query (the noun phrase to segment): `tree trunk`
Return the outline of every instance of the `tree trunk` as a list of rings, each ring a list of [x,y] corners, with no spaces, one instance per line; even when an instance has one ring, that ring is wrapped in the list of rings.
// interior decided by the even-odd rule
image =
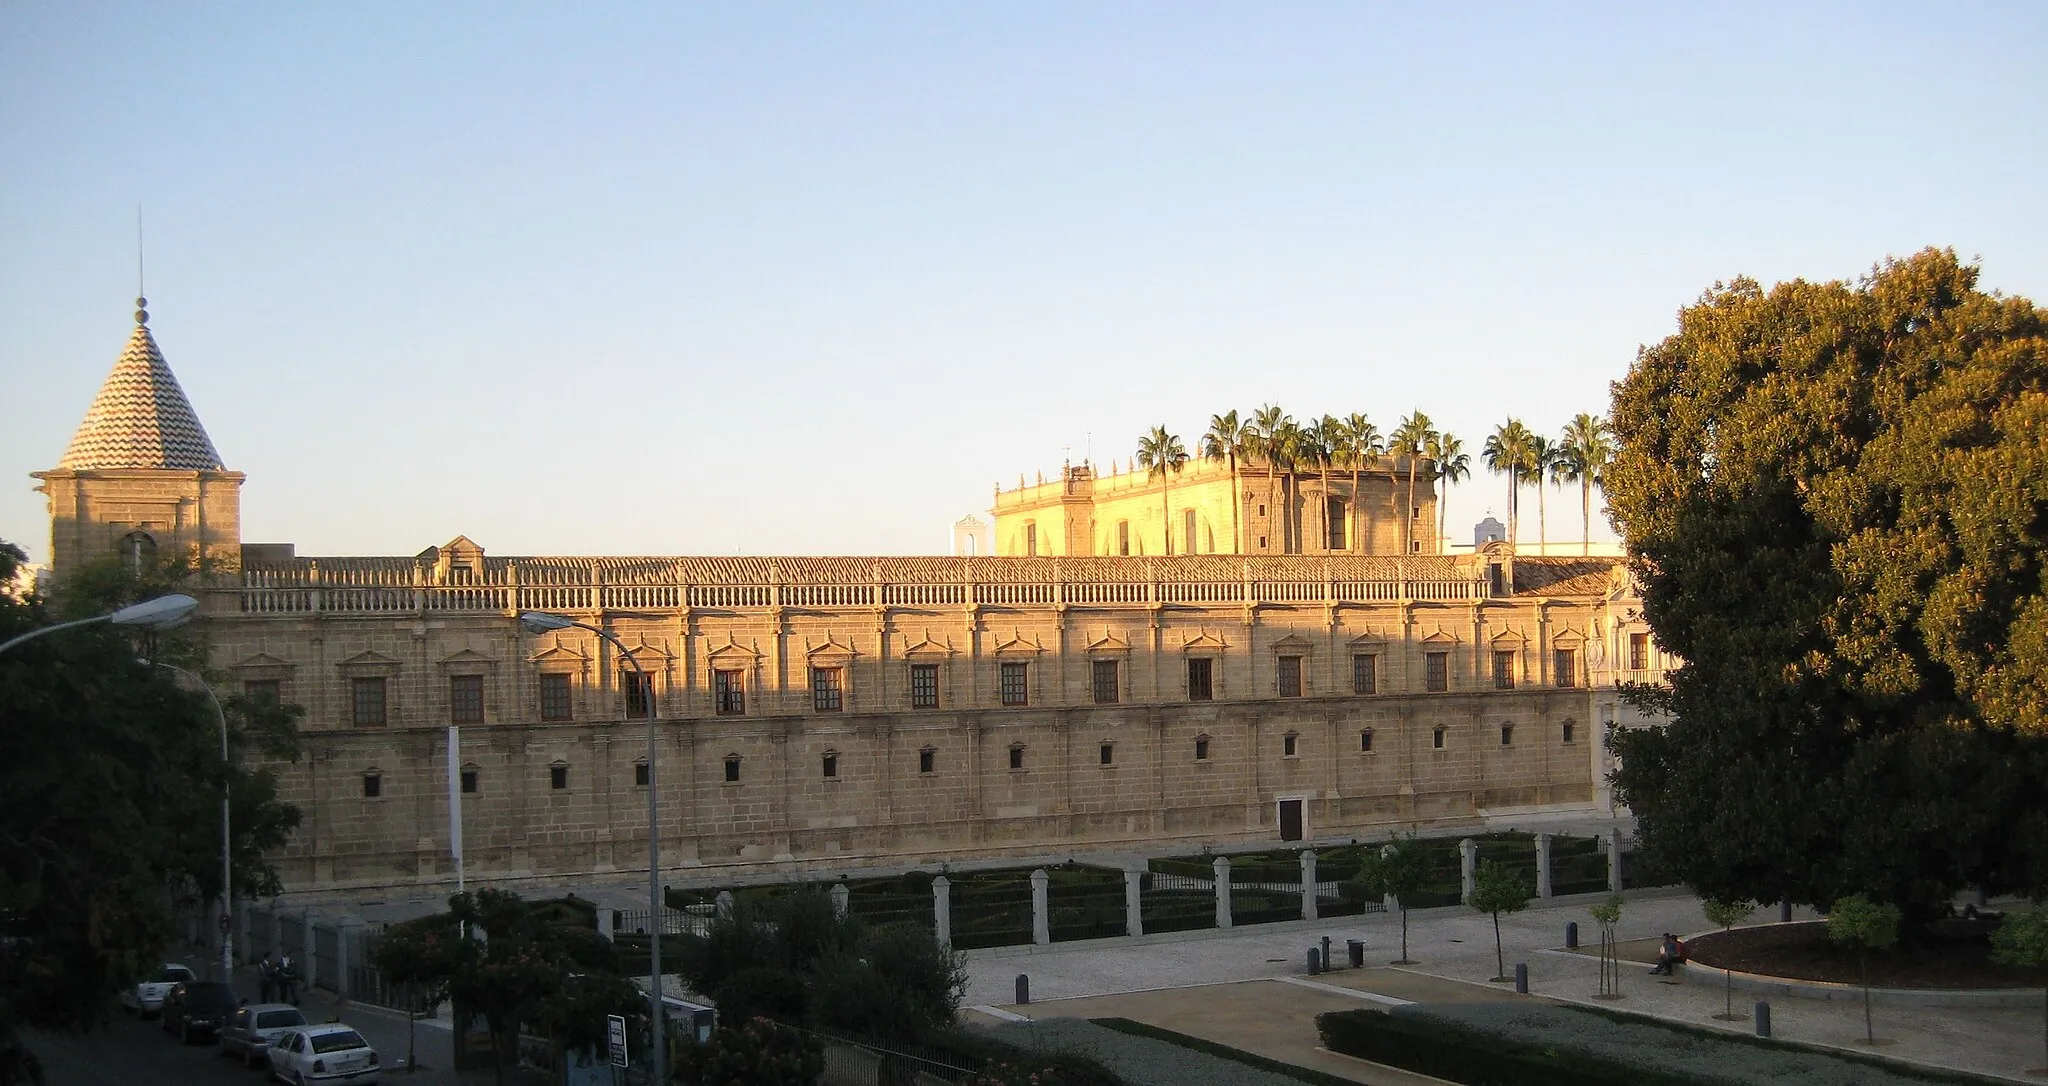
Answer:
[[[1582,479],[1582,555],[1590,555],[1590,493],[1591,485],[1590,471]]]
[[[1363,527],[1364,503],[1362,499],[1362,488],[1360,464],[1355,459],[1352,471],[1352,513],[1351,517],[1353,537],[1351,550],[1355,553],[1367,553],[1367,543],[1363,537]]]
[[[1411,454],[1409,466],[1407,496],[1407,503],[1399,512],[1401,522],[1404,526],[1403,533],[1404,544],[1402,554],[1413,554],[1413,517],[1417,462],[1417,458]]]
[[[1277,467],[1270,459],[1267,466],[1268,476],[1268,501],[1266,521],[1269,531],[1266,553],[1272,553],[1274,542],[1274,524],[1278,519],[1279,507],[1276,495],[1276,488],[1278,481],[1278,472]]]
[[[1409,960],[1408,943],[1408,910],[1404,903],[1401,909],[1401,920],[1402,924],[1401,935],[1401,959],[1405,962]]]
[[[1170,486],[1166,470],[1162,469],[1161,473],[1162,489],[1162,510],[1163,554],[1170,557],[1173,553],[1171,542],[1171,531]]]
[[[1859,953],[1859,962],[1864,998],[1864,1007],[1866,1023],[1866,1042],[1874,1045],[1874,1031],[1872,1020],[1867,964],[1867,951]]]
[[[1233,540],[1232,553],[1244,554],[1240,516],[1242,501],[1240,481],[1234,453],[1228,457],[1231,480],[1231,504]]]
[[[1443,485],[1447,478],[1440,469],[1438,476],[1437,496],[1439,508],[1438,554],[1448,554],[1445,540],[1447,517],[1447,505],[1445,501],[1445,493]]]
[[[1495,980],[1505,980],[1504,956],[1499,925],[1499,912],[1494,912],[1492,916],[1494,930],[1496,937],[1497,969]]]
[[[1543,548],[1547,546],[1547,507],[1545,489],[1546,484],[1539,469],[1536,481],[1539,500],[1539,554],[1547,553]]]

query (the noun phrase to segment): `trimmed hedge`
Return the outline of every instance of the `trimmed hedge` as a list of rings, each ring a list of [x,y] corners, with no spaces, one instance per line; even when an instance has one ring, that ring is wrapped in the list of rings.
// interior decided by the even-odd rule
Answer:
[[[1353,1086],[1352,1081],[1311,1069],[1274,1060],[1181,1033],[1124,1018],[1100,1018],[1089,1020],[1096,1025],[1123,1033],[1165,1042],[1197,1052],[1317,1086]]]
[[[1603,1061],[1572,1050],[1515,1042],[1438,1023],[1395,1017],[1378,1011],[1356,1010],[1321,1014],[1315,1021],[1325,1047],[1340,1053],[1473,1086],[1696,1086],[1704,1080]]]

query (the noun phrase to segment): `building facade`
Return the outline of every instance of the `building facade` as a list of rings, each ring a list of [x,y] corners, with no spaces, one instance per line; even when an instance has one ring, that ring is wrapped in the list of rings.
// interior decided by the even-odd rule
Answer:
[[[1464,556],[1377,554],[863,558],[501,557],[462,537],[407,557],[302,557],[291,544],[243,543],[237,536],[240,474],[225,471],[142,323],[58,469],[38,474],[51,501],[57,574],[98,555],[177,547],[234,558],[199,590],[216,679],[233,690],[303,704],[306,757],[272,767],[306,819],[279,864],[294,892],[373,892],[452,883],[450,792],[460,793],[467,878],[561,877],[636,869],[646,857],[647,788],[658,789],[664,859],[676,879],[1128,848],[1346,838],[1524,808],[1597,808],[1604,802],[1604,724],[1620,720],[1615,681],[1646,677],[1664,661],[1649,651],[1626,577],[1614,559],[1517,558],[1504,543]],[[517,617],[528,610],[561,613],[616,635],[633,659],[586,630],[530,634]],[[648,714],[655,717],[657,761],[646,763]]]

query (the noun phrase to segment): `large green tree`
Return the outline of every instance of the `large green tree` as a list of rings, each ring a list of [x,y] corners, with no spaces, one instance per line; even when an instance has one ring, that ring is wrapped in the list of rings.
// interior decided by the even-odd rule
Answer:
[[[2048,889],[2048,782],[2048,613],[2042,547],[2048,528],[2048,348],[2042,313],[2030,301],[1980,291],[1977,270],[1942,250],[1882,263],[1858,282],[1719,283],[1681,313],[1677,333],[1643,351],[1614,392],[1612,426],[1619,450],[1605,478],[1612,514],[1636,560],[1646,616],[1661,644],[1685,661],[1646,702],[1671,714],[1668,725],[1617,735],[1617,787],[1638,817],[1641,846],[1706,896],[1826,903],[1857,891],[1916,911],[1967,885],[2037,894]]]
[[[275,891],[278,876],[262,855],[282,843],[298,820],[297,810],[277,802],[269,774],[222,765],[218,721],[205,694],[184,688],[159,660],[203,673],[204,645],[189,630],[145,637],[104,625],[65,630],[18,645],[0,656],[0,937],[0,1073],[0,1084],[38,1081],[40,1071],[19,1037],[20,1028],[88,1029],[111,1014],[118,991],[160,965],[172,936],[169,900],[205,900],[219,893],[219,801],[225,786],[232,801],[235,880],[242,892]],[[71,618],[88,617],[177,587],[195,571],[177,560],[133,570],[116,564],[83,569],[61,585],[58,600],[10,591],[23,552],[0,542],[0,641]],[[228,698],[229,745],[237,760],[250,750],[289,755],[295,740],[290,709]]]

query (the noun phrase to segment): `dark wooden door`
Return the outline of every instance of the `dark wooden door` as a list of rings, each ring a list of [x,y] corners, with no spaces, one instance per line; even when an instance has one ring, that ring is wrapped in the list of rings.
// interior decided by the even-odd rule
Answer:
[[[1298,841],[1303,839],[1303,801],[1296,799],[1279,800],[1280,838],[1284,841]]]

